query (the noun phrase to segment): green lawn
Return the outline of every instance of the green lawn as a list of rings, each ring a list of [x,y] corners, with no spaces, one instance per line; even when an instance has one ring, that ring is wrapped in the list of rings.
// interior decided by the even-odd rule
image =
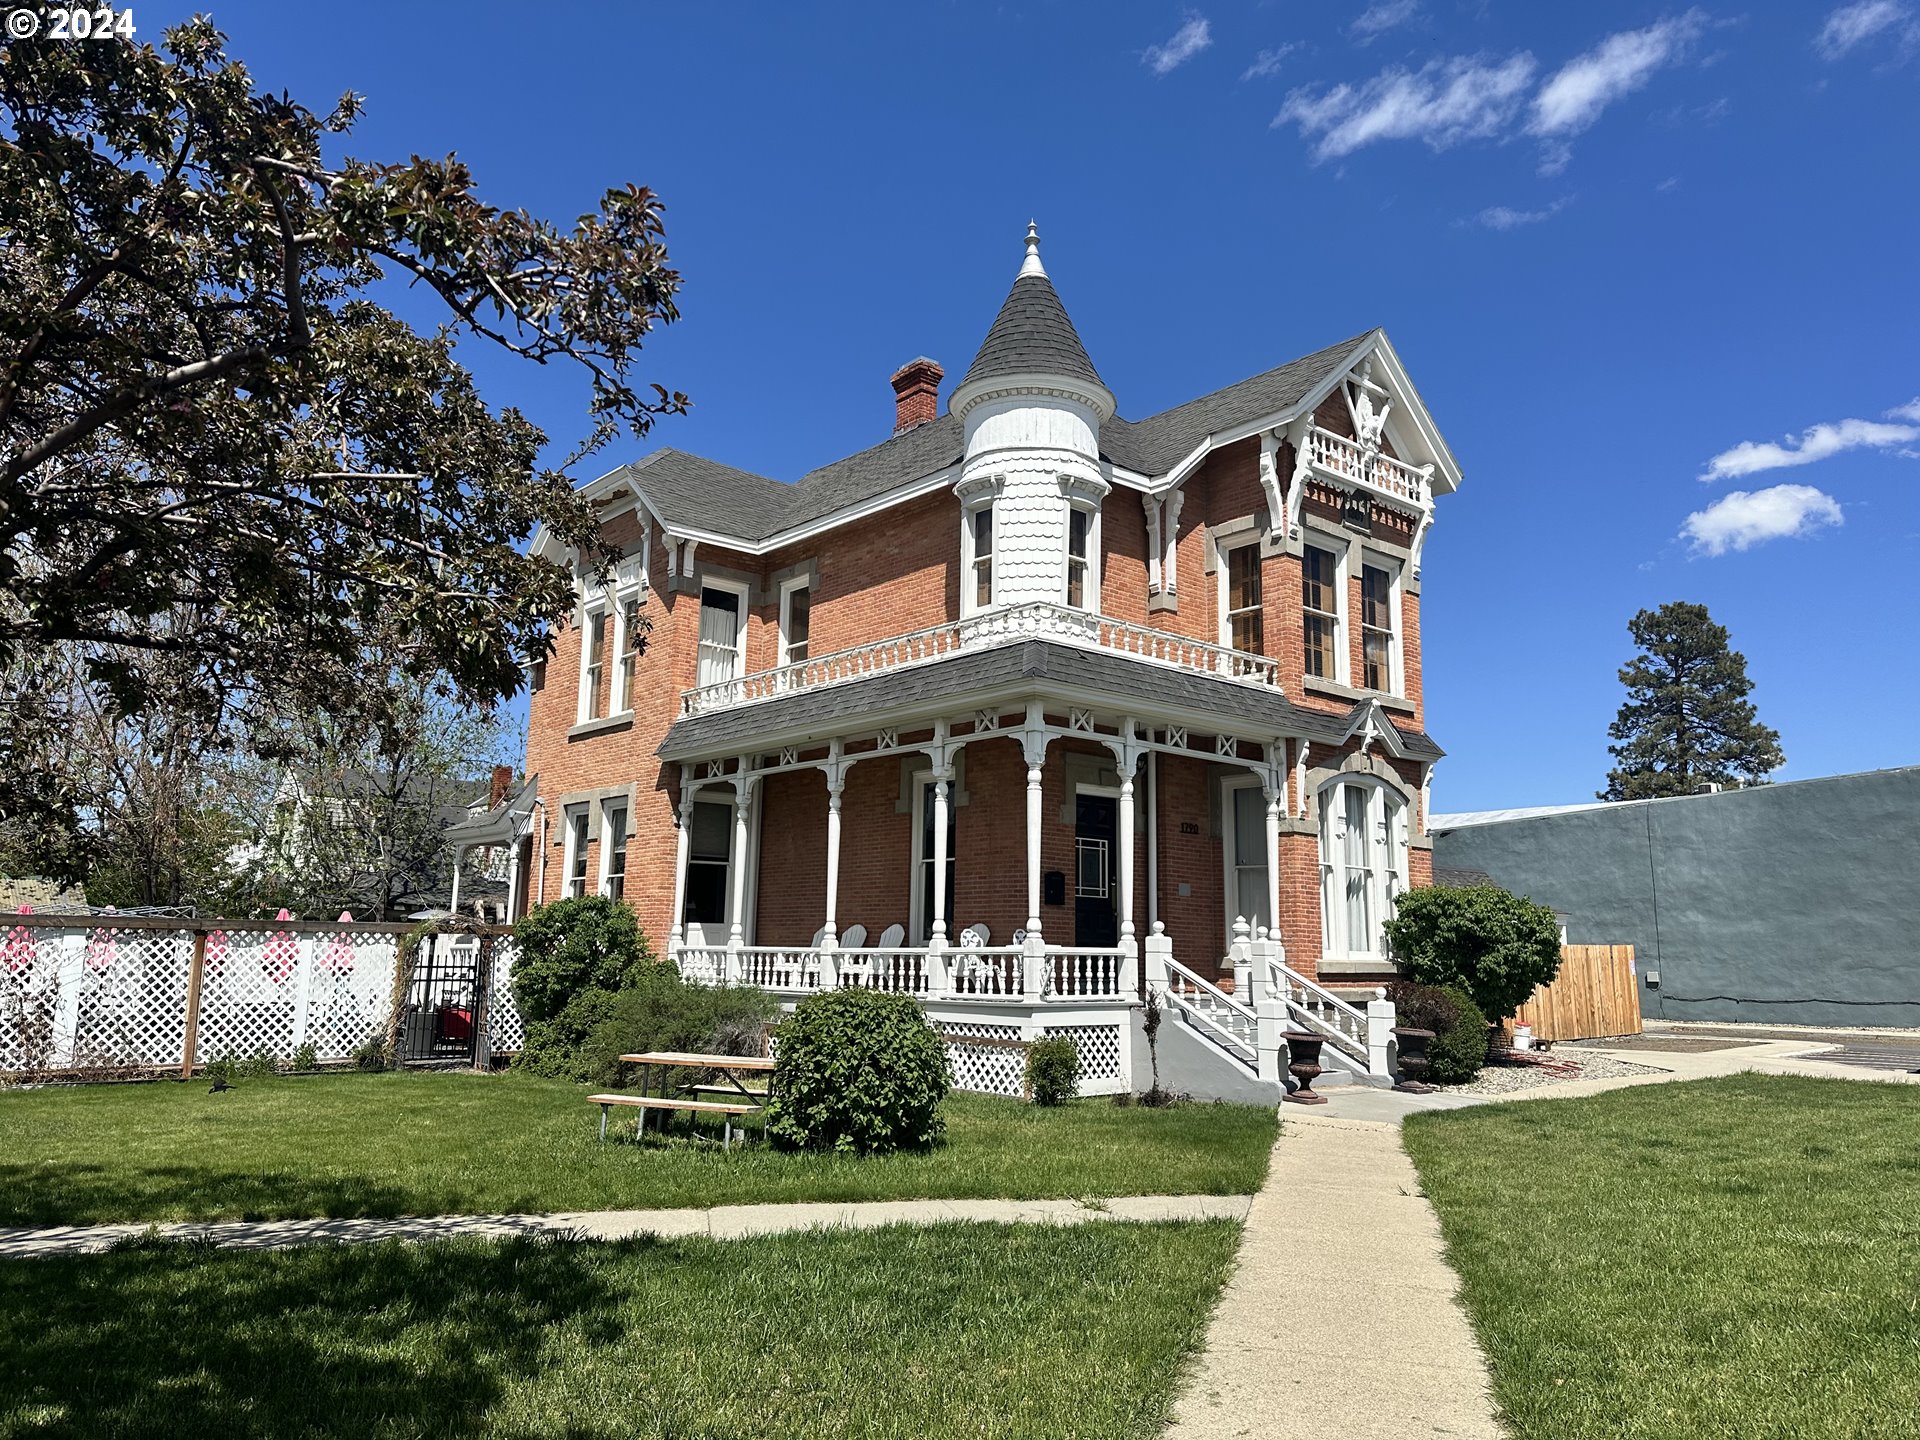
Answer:
[[[1518,1435],[1546,1440],[1815,1437],[1825,1440],[1891,1440],[1920,1433],[1920,1091],[1895,1085],[1782,1077],[1745,1076],[1632,1089],[1596,1097],[1424,1114],[1408,1119],[1404,1137],[1442,1222],[1451,1260],[1464,1278],[1465,1299],[1492,1365],[1497,1398]]]
[[[1210,1223],[1058,1227],[966,1225],[676,1242],[457,1241],[238,1253],[174,1244],[0,1267],[0,1437],[409,1436],[728,1437],[1144,1437],[1159,1433],[1186,1358],[1202,1341],[1209,1308],[1230,1267],[1239,1226]]]
[[[211,1095],[205,1083],[76,1087],[0,1093],[0,1225],[57,1224],[145,1220],[362,1216],[954,1197],[1056,1198],[1141,1193],[1250,1193],[1263,1179],[1276,1124],[1273,1108],[1196,1105],[1156,1111],[1088,1099],[1052,1110],[983,1097],[954,1094],[947,1103],[948,1141],[930,1153],[868,1159],[783,1153],[758,1144],[723,1155],[715,1145],[633,1143],[630,1122],[605,1144],[597,1142],[598,1108],[585,1103],[583,1087],[510,1075],[388,1074],[243,1081],[232,1091]]]

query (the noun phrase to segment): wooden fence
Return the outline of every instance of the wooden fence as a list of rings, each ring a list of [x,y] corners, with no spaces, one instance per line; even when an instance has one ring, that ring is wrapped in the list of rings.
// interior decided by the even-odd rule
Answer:
[[[1513,1022],[1530,1024],[1536,1041],[1588,1039],[1642,1033],[1642,1023],[1633,945],[1564,945],[1561,968],[1553,983],[1538,989],[1519,1010]]]

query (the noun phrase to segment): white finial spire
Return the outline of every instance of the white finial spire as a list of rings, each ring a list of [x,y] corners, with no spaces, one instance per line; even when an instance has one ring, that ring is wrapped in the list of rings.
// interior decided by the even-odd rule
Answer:
[[[1036,222],[1030,220],[1028,232],[1025,238],[1027,252],[1019,273],[1020,276],[1036,276],[1045,277],[1046,273],[1039,257],[1039,239]]]

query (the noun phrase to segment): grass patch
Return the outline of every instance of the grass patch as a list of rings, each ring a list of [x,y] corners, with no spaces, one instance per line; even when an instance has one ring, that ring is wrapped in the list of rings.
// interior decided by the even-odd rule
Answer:
[[[723,1156],[715,1147],[633,1142],[630,1118],[604,1145],[596,1139],[599,1115],[583,1087],[518,1075],[402,1074],[245,1081],[232,1091],[210,1095],[204,1083],[97,1086],[0,1093],[0,1225],[37,1225],[156,1220],[340,1217],[918,1198],[1064,1198],[1141,1193],[1250,1193],[1263,1179],[1276,1124],[1272,1107],[1192,1106],[1162,1111],[1089,1100],[1051,1109],[966,1094],[948,1098],[948,1141],[926,1154],[858,1158],[777,1152],[759,1143]]]
[[[0,1273],[9,1301],[0,1311],[0,1436],[469,1436],[672,1437],[1153,1436],[1164,1422],[1184,1360],[1202,1341],[1209,1308],[1230,1267],[1239,1226],[1209,1223],[1060,1227],[967,1225],[673,1242],[468,1241],[243,1253],[160,1244],[89,1257],[15,1263]]]
[[[1861,1440],[1920,1434],[1914,1397],[1920,1394],[1920,1162],[1915,1162],[1916,1093],[1904,1087],[1834,1080],[1746,1075],[1633,1089],[1596,1097],[1422,1114],[1407,1120],[1404,1139],[1439,1215],[1471,1316],[1490,1358],[1497,1399],[1519,1436],[1550,1440],[1785,1437]]]

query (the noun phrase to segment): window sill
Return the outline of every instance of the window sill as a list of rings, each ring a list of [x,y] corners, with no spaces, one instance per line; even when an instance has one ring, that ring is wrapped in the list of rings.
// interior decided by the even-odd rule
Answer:
[[[1393,977],[1399,973],[1394,963],[1373,955],[1349,956],[1335,954],[1322,956],[1318,963],[1318,970],[1344,976],[1370,976]]]
[[[565,733],[568,741],[627,728],[632,725],[634,717],[633,711],[626,711],[576,724]]]
[[[1387,692],[1352,687],[1306,674],[1302,679],[1303,691],[1308,694],[1353,701],[1374,699],[1387,709],[1411,715],[1416,708],[1410,700]]]

